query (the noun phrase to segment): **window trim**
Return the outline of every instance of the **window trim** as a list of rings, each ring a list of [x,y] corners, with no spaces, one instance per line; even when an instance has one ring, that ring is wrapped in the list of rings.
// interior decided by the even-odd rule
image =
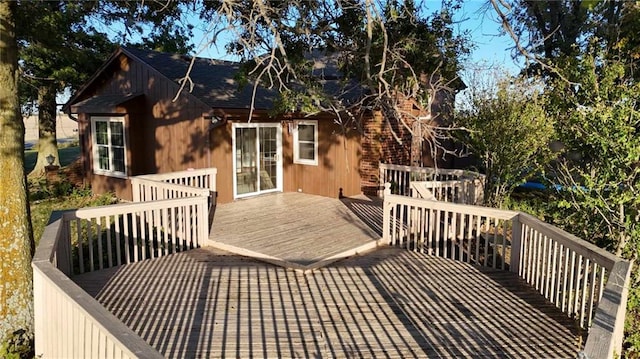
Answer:
[[[294,120],[293,143],[293,154],[294,152],[293,161],[295,164],[312,165],[318,166],[318,137],[319,129],[317,120]],[[302,159],[300,157],[300,153],[299,147],[300,143],[298,136],[298,125],[306,125],[313,126],[314,130],[314,160]],[[303,141],[303,143],[308,143],[308,141]]]
[[[127,178],[128,168],[127,154],[128,150],[126,132],[126,124],[124,116],[92,116],[90,121],[91,125],[92,163],[92,169],[94,174],[122,178]],[[108,170],[100,169],[98,148],[105,145],[98,145],[97,140],[96,123],[100,122],[107,122],[108,137],[107,135],[108,142],[109,158],[110,160],[109,167],[114,168],[113,146],[111,143],[111,128],[110,124],[114,122],[120,122],[123,126],[123,144],[122,148],[124,149],[124,172],[112,170]]]

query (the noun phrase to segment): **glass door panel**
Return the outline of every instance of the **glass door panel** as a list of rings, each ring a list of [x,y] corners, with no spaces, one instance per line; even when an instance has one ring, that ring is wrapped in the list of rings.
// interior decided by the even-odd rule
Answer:
[[[234,124],[234,164],[235,176],[234,181],[236,198],[250,195],[281,190],[282,172],[281,153],[281,136],[279,124]]]
[[[256,160],[257,148],[257,128],[235,128],[236,152],[236,160],[235,164],[236,182],[236,191],[238,195],[256,192],[258,188],[257,168],[258,164]]]
[[[260,137],[259,141],[260,145],[260,174],[259,178],[260,188],[261,191],[273,189],[277,188],[278,151],[277,144],[277,128],[271,127],[261,127],[259,130]]]

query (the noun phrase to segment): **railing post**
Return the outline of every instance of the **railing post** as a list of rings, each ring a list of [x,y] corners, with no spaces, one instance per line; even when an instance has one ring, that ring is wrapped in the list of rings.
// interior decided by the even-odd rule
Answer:
[[[216,186],[217,168],[210,168],[209,171],[209,189],[211,192],[215,192],[217,191]]]
[[[140,195],[139,182],[137,178],[134,177],[130,179],[132,188],[132,196],[133,202],[140,202]]]
[[[391,212],[391,205],[388,199],[391,194],[391,184],[387,182],[388,183],[384,183],[383,198],[383,227],[382,238],[384,242],[390,244],[390,236],[389,238],[391,220],[390,216]]]
[[[379,169],[378,188],[378,197],[384,197],[384,190],[381,190],[380,186],[386,184],[385,173],[385,168],[383,163],[379,163]]]
[[[209,198],[203,196],[200,204],[198,210],[198,220],[197,220],[200,232],[199,234],[200,238],[199,238],[197,246],[200,247],[204,245],[207,242],[209,233],[209,223],[208,219],[209,215],[209,210],[208,206]]]
[[[522,247],[522,225],[520,221],[520,216],[518,213],[512,220],[512,227],[511,250],[510,267],[510,271],[517,274],[519,273],[520,260]]]
[[[473,180],[474,185],[473,188],[473,193],[474,205],[483,205],[484,203],[484,181],[481,180],[477,178]]]
[[[630,283],[631,269],[631,263],[626,261],[620,261],[613,266],[609,276],[605,290],[597,309],[584,349],[580,353],[581,357],[592,358],[617,358],[621,354],[624,337],[624,326],[627,300]]]

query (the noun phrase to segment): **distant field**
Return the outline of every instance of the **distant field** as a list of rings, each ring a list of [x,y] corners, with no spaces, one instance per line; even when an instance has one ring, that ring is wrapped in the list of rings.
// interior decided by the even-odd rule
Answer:
[[[60,163],[63,167],[68,165],[74,161],[79,157],[80,153],[79,147],[68,147],[59,149]],[[37,158],[37,151],[31,150],[26,150],[25,153],[25,172],[28,173],[34,168]]]

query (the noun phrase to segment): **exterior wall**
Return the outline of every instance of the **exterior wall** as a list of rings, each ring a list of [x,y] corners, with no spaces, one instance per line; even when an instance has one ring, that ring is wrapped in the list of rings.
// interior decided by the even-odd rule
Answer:
[[[379,163],[384,163],[404,165],[421,165],[424,160],[421,142],[418,138],[413,137],[411,131],[402,124],[388,121],[380,111],[375,111],[365,118],[363,125],[364,132],[362,141],[363,155],[360,171],[362,179],[362,192],[368,195],[375,195],[379,188]],[[413,101],[407,100],[400,103],[399,110],[406,125],[418,133],[415,119],[419,116],[424,116],[428,114],[414,107]]]
[[[346,135],[342,135],[340,126],[334,124],[332,119],[320,119],[318,122],[319,126],[318,139],[318,165],[306,165],[293,163],[293,132],[289,133],[287,125],[283,130],[284,184],[284,191],[289,192],[299,191],[305,193],[328,197],[337,198],[341,195],[346,196],[361,194],[359,166],[362,152],[360,144],[360,135],[354,130]]]
[[[210,122],[203,116],[212,114],[212,110],[188,93],[182,93],[176,101],[172,101],[179,89],[178,85],[168,80],[152,68],[121,55],[94,84],[92,89],[86,89],[79,101],[97,95],[142,93],[144,95],[103,113],[87,113],[79,115],[79,130],[85,171],[95,193],[114,191],[122,199],[132,199],[129,180],[114,177],[94,175],[91,170],[92,158],[90,119],[91,115],[102,115],[125,114],[128,170],[128,176],[150,173],[163,173],[194,168],[218,167],[218,202],[223,203],[233,201],[233,170],[231,121],[239,121],[241,112],[246,115],[246,111],[230,114],[226,124],[210,130]],[[380,112],[373,112],[363,119],[364,134],[360,135],[354,130],[345,136],[329,117],[319,118],[319,160],[317,166],[293,164],[293,133],[289,133],[289,124],[293,119],[276,119],[282,124],[283,158],[283,191],[296,191],[335,198],[340,195],[349,196],[362,193],[375,194],[378,189],[378,167],[379,162],[409,165],[416,162],[429,163],[430,158],[421,158],[425,153],[423,144],[413,138],[409,130],[400,124],[389,124]],[[413,101],[402,102],[401,111],[408,126],[414,126],[414,117],[427,114],[415,107]],[[274,121],[262,115],[252,121]],[[393,134],[399,135],[399,142]]]
[[[341,194],[345,196],[361,194],[359,166],[361,153],[360,137],[355,130],[346,136],[341,135],[339,126],[335,125],[330,118],[323,118],[318,120],[319,129],[318,138],[318,166],[297,164],[293,163],[293,134],[287,125],[294,120],[271,120],[263,119],[259,122],[276,122],[281,124],[282,130],[283,182],[283,192],[296,192],[300,190],[304,193],[336,198]],[[218,203],[225,203],[233,201],[233,173],[232,122],[247,122],[238,120],[233,120],[211,131],[211,144],[212,148],[211,159],[212,166],[218,169],[217,185],[218,189]],[[254,119],[252,123],[258,122]]]
[[[209,121],[203,117],[210,109],[187,93],[180,94],[176,102],[172,101],[179,89],[178,85],[169,81],[154,70],[121,54],[113,67],[102,73],[111,75],[100,79],[95,87],[86,91],[83,99],[97,95],[143,93],[144,97],[137,98],[104,113],[88,113],[79,115],[79,131],[83,143],[82,154],[86,172],[94,192],[99,193],[114,191],[120,198],[130,200],[131,194],[129,181],[114,177],[94,175],[91,170],[92,158],[90,122],[91,115],[102,115],[127,114],[125,121],[127,146],[128,176],[150,173],[161,173],[184,170],[190,168],[204,168],[210,166],[209,145]]]
[[[218,191],[217,196],[217,203],[227,203],[233,201],[233,160],[232,155],[233,151],[232,144],[232,124],[228,122],[223,125],[212,130],[210,134],[211,158],[211,163],[209,167],[217,167],[217,172],[216,183]]]

